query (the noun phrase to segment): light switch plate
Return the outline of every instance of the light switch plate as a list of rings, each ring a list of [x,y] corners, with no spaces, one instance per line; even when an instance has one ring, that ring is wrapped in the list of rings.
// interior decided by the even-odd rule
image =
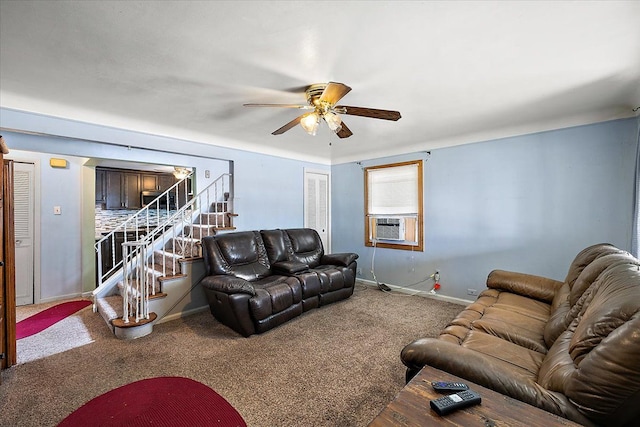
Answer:
[[[54,215],[61,215],[61,206],[54,206],[53,211]]]

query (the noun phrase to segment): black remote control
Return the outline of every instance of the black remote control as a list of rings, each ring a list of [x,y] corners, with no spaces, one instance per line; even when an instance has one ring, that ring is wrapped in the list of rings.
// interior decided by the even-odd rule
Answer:
[[[434,390],[441,392],[456,392],[461,391],[469,389],[468,388],[467,384],[456,382],[449,382],[435,381],[430,383]]]
[[[459,409],[481,403],[481,398],[479,394],[471,390],[466,390],[430,401],[430,405],[438,415],[445,415]]]

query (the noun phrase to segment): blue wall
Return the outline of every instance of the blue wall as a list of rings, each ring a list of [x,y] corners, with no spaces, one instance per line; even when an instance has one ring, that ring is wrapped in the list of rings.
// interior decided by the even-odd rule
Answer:
[[[99,141],[94,143],[78,140],[32,135],[3,131],[3,135],[12,153],[23,160],[31,160],[40,164],[40,179],[35,183],[41,199],[41,208],[39,213],[41,232],[40,251],[41,267],[35,282],[40,282],[40,299],[46,301],[75,295],[92,289],[91,274],[86,272],[88,262],[81,257],[94,256],[91,248],[86,247],[94,239],[93,231],[82,231],[84,198],[94,196],[86,193],[92,184],[82,183],[87,176],[83,171],[84,164],[92,158],[125,160],[158,164],[197,167],[197,182],[200,189],[228,169],[228,160],[233,161],[235,178],[235,212],[240,215],[233,221],[238,230],[297,227],[303,226],[303,181],[305,168],[328,170],[329,166],[264,155],[233,149],[158,136],[8,109],[0,109],[0,126],[5,128]],[[69,162],[69,169],[53,170],[47,165],[50,157],[66,158]],[[64,213],[60,216],[53,216],[52,208],[60,204]],[[204,169],[211,169],[211,179],[204,178]],[[100,142],[126,145],[122,146],[108,145]]]
[[[626,250],[630,250],[637,119],[633,118],[434,150],[424,167],[425,252],[413,252],[377,248],[375,254],[375,273],[378,281],[400,286],[423,282],[412,289],[431,290],[433,281],[422,281],[437,269],[441,274],[441,294],[456,298],[475,299],[466,294],[467,288],[484,289],[487,274],[493,269],[507,269],[564,280],[569,263],[582,248],[595,243],[610,242]],[[373,280],[371,271],[373,249],[364,246],[364,188],[362,167],[425,158],[425,152],[410,155],[363,161],[361,166],[354,163],[333,165],[332,172],[333,251],[338,252],[358,252],[364,279]]]
[[[466,288],[482,289],[489,271],[499,268],[538,274],[562,280],[570,262],[578,251],[587,245],[606,241],[628,250],[631,237],[633,181],[638,120],[634,118],[434,150],[425,165],[425,252],[376,249],[375,272],[380,281],[397,286],[422,282],[412,288],[428,290],[433,283],[422,281],[437,269],[441,272],[442,294],[470,300]],[[40,244],[42,299],[47,300],[87,291],[86,274],[80,275],[83,237],[78,223],[83,201],[78,182],[83,179],[82,166],[89,157],[196,166],[201,174],[205,168],[220,170],[226,163],[216,159],[233,160],[235,170],[235,206],[239,216],[235,223],[239,230],[303,226],[303,175],[305,167],[328,170],[327,166],[225,148],[0,108],[0,127],[128,145],[132,148],[20,134],[2,131],[10,149],[29,153],[41,163],[40,187],[42,240]],[[364,279],[371,280],[372,248],[364,247],[364,188],[362,167],[353,163],[332,166],[332,247],[334,252],[358,252]],[[361,162],[363,167],[425,157],[425,152]],[[48,152],[71,162],[68,170],[48,170]],[[53,205],[63,205],[63,217],[52,217]],[[167,150],[173,154],[148,150]]]

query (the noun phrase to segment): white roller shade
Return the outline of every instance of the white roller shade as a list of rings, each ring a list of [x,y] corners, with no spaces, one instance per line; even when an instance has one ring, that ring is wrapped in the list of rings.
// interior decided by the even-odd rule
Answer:
[[[411,164],[394,167],[388,167],[377,169],[369,169],[367,172],[368,197],[369,204],[368,209],[368,213],[372,215],[385,215],[412,214],[419,213],[418,202],[418,164]]]

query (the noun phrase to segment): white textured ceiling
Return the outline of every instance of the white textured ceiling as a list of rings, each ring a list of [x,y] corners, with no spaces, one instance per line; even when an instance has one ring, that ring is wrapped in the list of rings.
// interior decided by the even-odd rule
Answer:
[[[0,106],[201,142],[326,163],[337,163],[428,149],[635,115],[631,109],[640,105],[640,1],[616,2],[539,2],[297,1],[175,1],[0,1]],[[316,137],[308,136],[299,126],[278,137],[270,133],[300,114],[300,110],[244,108],[243,103],[304,103],[303,86],[328,81],[342,82],[353,88],[340,103],[347,105],[397,110],[403,115],[399,122],[343,116],[354,136],[340,140],[323,126]]]

